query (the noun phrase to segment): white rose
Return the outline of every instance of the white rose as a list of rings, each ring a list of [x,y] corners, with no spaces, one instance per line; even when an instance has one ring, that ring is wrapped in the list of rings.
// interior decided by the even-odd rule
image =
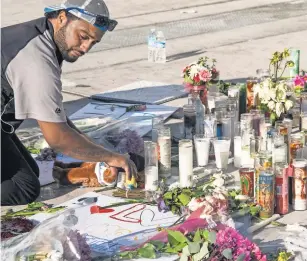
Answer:
[[[260,97],[260,95],[261,89],[260,84],[255,84],[253,89],[254,91],[254,95],[259,94]]]
[[[290,100],[286,100],[285,105],[285,107],[287,111],[291,109],[293,106],[293,102]]]
[[[272,100],[276,100],[276,90],[274,89],[270,89],[268,95],[266,95],[272,99]]]
[[[223,178],[219,178],[215,179],[212,183],[212,185],[218,187],[222,187],[223,186],[225,182]]]
[[[281,113],[284,113],[284,108],[282,104],[283,103],[277,102],[276,105],[276,111],[275,111],[277,116],[280,117]]]
[[[268,107],[271,111],[275,110],[275,108],[276,106],[274,101],[269,101],[267,105]]]
[[[190,78],[193,79],[196,73],[197,75],[198,71],[198,66],[195,65],[191,67],[190,72]]]

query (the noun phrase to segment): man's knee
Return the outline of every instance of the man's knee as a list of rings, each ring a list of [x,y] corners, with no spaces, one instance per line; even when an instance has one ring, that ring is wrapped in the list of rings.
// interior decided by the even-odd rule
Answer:
[[[27,204],[34,202],[38,197],[39,199],[41,189],[39,180],[37,178],[37,180],[31,187],[27,189],[27,191],[25,199],[27,201],[26,205]]]
[[[39,197],[40,193],[40,183],[37,177],[33,173],[31,178],[25,179],[26,178],[21,179],[17,179],[15,175],[14,178],[5,181],[1,183],[1,205],[23,205],[28,204],[33,202]]]

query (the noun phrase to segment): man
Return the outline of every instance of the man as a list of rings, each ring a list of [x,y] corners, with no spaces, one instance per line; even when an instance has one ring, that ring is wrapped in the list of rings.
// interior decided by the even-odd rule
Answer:
[[[51,147],[73,158],[93,162],[104,162],[115,173],[119,167],[126,172],[128,180],[136,174],[137,170],[133,161],[127,156],[108,151],[101,146],[95,144],[82,134],[66,116],[63,107],[61,89],[61,68],[63,61],[74,62],[80,57],[89,51],[95,44],[99,42],[105,33],[114,29],[118,22],[109,18],[109,11],[103,0],[69,0],[60,5],[45,8],[45,17],[24,23],[2,28],[1,37],[1,54],[2,58],[1,85],[2,89],[1,98],[1,194],[1,205],[17,205],[32,202],[39,196],[40,186],[38,178],[39,170],[36,163],[17,137],[15,131],[26,118],[36,119],[46,140]]]

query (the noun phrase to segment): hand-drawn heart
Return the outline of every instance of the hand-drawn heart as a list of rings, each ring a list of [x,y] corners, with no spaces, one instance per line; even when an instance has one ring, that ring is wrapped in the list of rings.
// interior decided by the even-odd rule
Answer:
[[[91,206],[90,210],[91,214],[102,213],[107,213],[114,212],[114,209],[110,209],[101,207],[96,205],[97,206]]]
[[[172,217],[168,216],[167,218],[167,216],[163,218],[155,219],[156,215],[154,211],[150,209],[147,209],[143,210],[140,216],[140,225],[146,227],[154,227],[152,226],[158,227],[162,225],[171,224],[173,224],[176,220],[177,218]]]
[[[129,214],[130,215],[137,212],[140,212],[146,208],[146,205],[142,204],[138,204],[121,211],[110,216],[110,218],[120,221],[130,223],[141,223],[141,220],[139,219],[134,218],[130,216],[129,218]]]

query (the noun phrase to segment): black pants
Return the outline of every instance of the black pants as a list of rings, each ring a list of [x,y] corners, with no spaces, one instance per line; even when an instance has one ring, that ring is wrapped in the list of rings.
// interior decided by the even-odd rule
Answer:
[[[1,130],[1,206],[16,205],[21,205],[30,203],[36,200],[40,193],[40,183],[38,179],[39,175],[39,169],[35,161],[27,150],[18,138],[16,134],[8,134]]]

